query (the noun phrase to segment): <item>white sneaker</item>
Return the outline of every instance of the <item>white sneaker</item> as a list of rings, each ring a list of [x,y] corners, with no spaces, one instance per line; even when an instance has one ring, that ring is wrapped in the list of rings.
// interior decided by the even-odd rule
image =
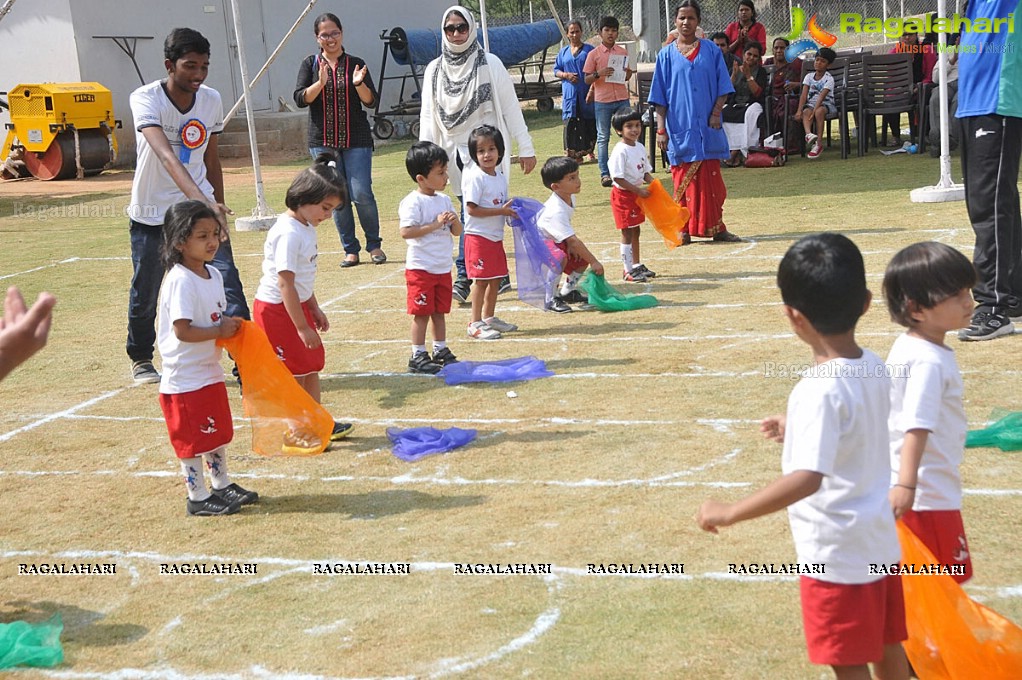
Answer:
[[[822,146],[817,141],[807,153],[807,158],[812,159],[816,159],[821,155],[822,151]]]
[[[484,320],[484,322],[491,328],[501,333],[513,332],[518,330],[518,326],[504,321],[494,316]]]
[[[483,340],[493,340],[501,338],[500,332],[490,327],[485,321],[478,321],[469,324],[467,331],[468,337]]]
[[[811,133],[806,133],[805,139],[807,147],[812,148],[815,143],[816,143],[818,139],[818,135]]]

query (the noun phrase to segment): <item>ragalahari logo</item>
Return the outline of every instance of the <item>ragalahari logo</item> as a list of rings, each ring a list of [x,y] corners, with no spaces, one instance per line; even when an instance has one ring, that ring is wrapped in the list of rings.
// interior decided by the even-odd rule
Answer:
[[[792,31],[784,38],[791,43],[785,51],[785,57],[788,62],[792,62],[806,52],[815,52],[821,47],[830,47],[837,42],[837,36],[826,31],[819,27],[816,13],[811,17],[808,23],[809,40],[801,37],[807,25],[804,12],[802,8],[796,6],[791,8]]]

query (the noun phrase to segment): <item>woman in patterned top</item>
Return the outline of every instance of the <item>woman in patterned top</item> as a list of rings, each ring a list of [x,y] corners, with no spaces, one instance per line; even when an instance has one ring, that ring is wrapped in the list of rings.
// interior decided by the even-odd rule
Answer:
[[[313,158],[326,151],[337,156],[337,167],[346,178],[350,199],[334,211],[334,221],[346,255],[340,267],[351,267],[359,264],[360,243],[355,233],[354,212],[357,212],[366,240],[366,249],[375,264],[383,264],[387,259],[381,247],[379,212],[372,188],[372,163],[373,141],[370,127],[364,108],[375,106],[377,94],[365,63],[362,59],[346,53],[343,47],[343,29],[337,15],[326,13],[316,18],[313,28],[322,51],[305,59],[299,69],[294,100],[299,107],[310,109],[309,150]]]

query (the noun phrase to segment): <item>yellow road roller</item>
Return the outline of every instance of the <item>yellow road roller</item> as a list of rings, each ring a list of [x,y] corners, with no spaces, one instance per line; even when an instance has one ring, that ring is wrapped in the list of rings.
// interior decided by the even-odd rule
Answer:
[[[120,121],[114,121],[111,90],[96,82],[63,83],[21,84],[5,93],[11,121],[7,125],[7,135],[0,153],[0,163],[13,158],[22,161],[30,174],[41,180],[58,180],[97,174],[116,159],[117,147],[113,129],[120,126]]]

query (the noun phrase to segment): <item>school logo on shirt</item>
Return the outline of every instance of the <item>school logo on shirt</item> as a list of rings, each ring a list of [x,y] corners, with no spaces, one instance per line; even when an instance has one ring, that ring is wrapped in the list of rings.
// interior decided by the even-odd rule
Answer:
[[[200,428],[200,432],[204,434],[212,434],[218,431],[216,426],[215,419],[207,415],[207,425]]]
[[[222,316],[219,312],[214,312],[210,314],[210,316],[211,321],[215,324],[219,324],[220,320],[221,320]]]

